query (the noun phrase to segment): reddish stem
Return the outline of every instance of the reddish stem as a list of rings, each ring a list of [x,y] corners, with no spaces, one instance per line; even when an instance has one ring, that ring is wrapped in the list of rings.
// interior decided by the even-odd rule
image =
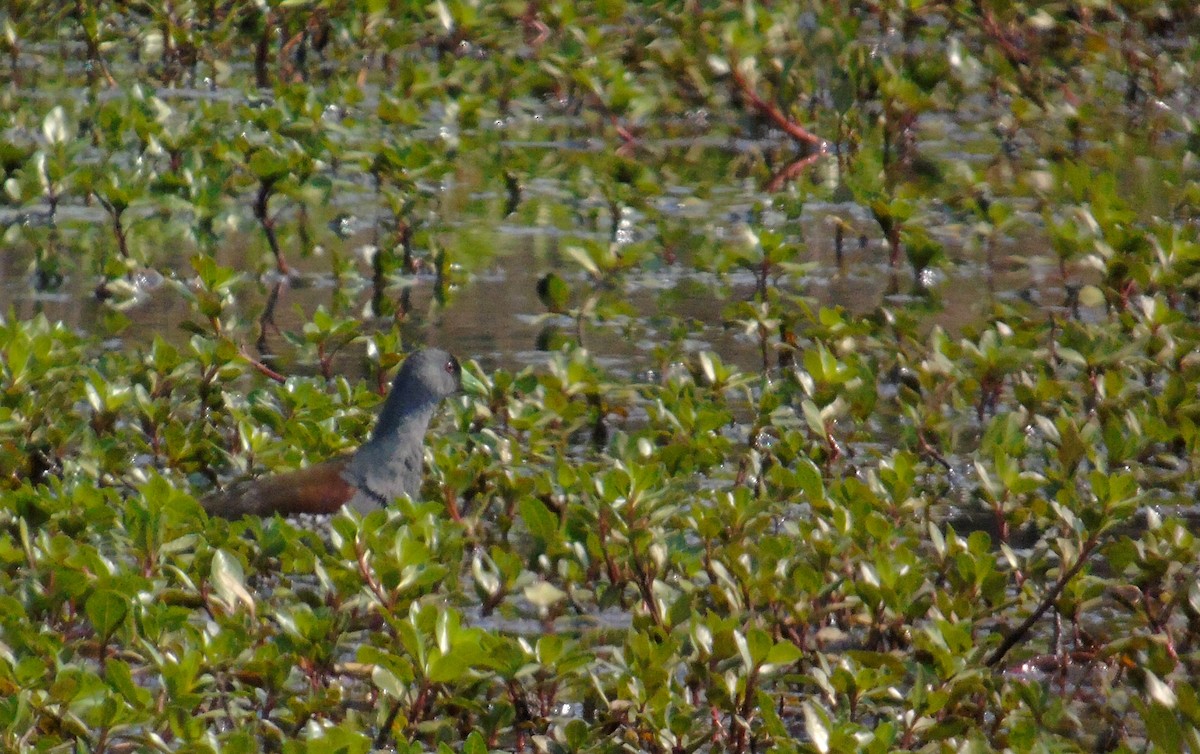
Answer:
[[[764,100],[753,88],[738,69],[737,60],[732,57],[730,61],[732,79],[735,86],[742,96],[750,103],[753,108],[766,117],[787,134],[798,140],[819,147],[820,153],[824,153],[827,144],[825,140],[814,134],[786,115],[775,105]]]

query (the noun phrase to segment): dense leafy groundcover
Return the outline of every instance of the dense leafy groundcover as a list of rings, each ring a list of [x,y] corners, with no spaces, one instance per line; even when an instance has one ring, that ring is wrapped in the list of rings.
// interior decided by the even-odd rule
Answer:
[[[1168,750],[1195,739],[1196,541],[1183,522],[1148,504],[1138,479],[1187,471],[1154,459],[1192,457],[1194,397],[1145,361],[1139,367],[1167,384],[1156,392],[1126,363],[1104,370],[1100,397],[1080,358],[1045,359],[1044,327],[953,343],[941,336],[900,344],[858,331],[826,311],[801,366],[771,380],[727,370],[718,361],[651,386],[607,382],[579,350],[538,375],[473,372],[470,394],[451,406],[436,429],[426,501],[333,522],[332,542],[283,520],[207,521],[184,476],[224,434],[241,432],[247,448],[259,416],[276,418],[278,433],[256,462],[298,464],[276,448],[310,448],[318,457],[364,419],[370,399],[341,382],[330,397],[317,379],[294,379],[240,409],[187,357],[159,341],[144,357],[107,356],[94,368],[88,342],[42,320],[5,323],[1,335],[9,371],[4,414],[6,465],[26,460],[18,449],[70,447],[54,472],[5,492],[3,558],[3,723],[9,747],[74,741],[94,750],[269,747],[362,750],[387,742],[512,747],[685,749],[708,745],[881,751],[938,745],[1109,747],[1148,738]],[[979,378],[969,356],[997,338],[1011,358],[1012,408],[986,422],[977,456],[978,492],[960,508],[942,466],[906,449],[836,458],[828,452],[834,436],[849,443],[867,431],[861,417],[822,421],[821,394],[853,395],[858,384],[876,384],[898,351],[913,359],[913,381],[893,398],[928,433],[968,405],[940,405],[944,395],[970,395]],[[989,511],[999,529],[1031,529],[1026,546],[946,523],[963,508]],[[600,446],[579,449],[579,435],[641,408],[645,421],[619,420]],[[727,431],[733,410],[753,411],[751,439]],[[1021,623],[1051,596],[1048,610],[1023,634]],[[207,393],[228,404],[217,413],[198,397]],[[1146,425],[1134,440],[1117,422]],[[148,459],[131,470],[129,454]]]
[[[0,316],[0,737],[4,751],[817,751],[1179,751],[1200,749],[1200,547],[1194,535],[1200,371],[1196,22],[1190,3],[664,3],[100,2],[7,6],[0,114],[6,252],[28,263],[28,289],[49,298],[82,278],[107,307],[86,332],[9,306]],[[422,497],[312,531],[287,520],[210,521],[196,496],[242,474],[297,467],[349,448],[366,434],[385,379],[411,341],[414,286],[447,310],[492,257],[452,222],[465,204],[494,221],[552,226],[571,239],[540,292],[552,320],[568,322],[538,367],[484,369],[468,358],[465,395],[449,401],[434,426]],[[805,281],[820,278],[798,225],[808,201],[849,208],[828,218],[839,246],[858,235],[877,239],[890,294],[865,318],[814,305]],[[694,345],[711,331],[673,310],[669,293],[649,319],[627,301],[646,280],[684,272],[714,283],[727,302],[719,317],[762,355],[752,368]],[[927,322],[949,269],[977,264],[987,317],[953,331]],[[149,337],[129,324],[158,280],[185,305],[185,336]],[[318,283],[337,292],[294,329],[273,319],[279,288]],[[671,190],[719,215],[716,195],[749,194],[735,230],[666,210]],[[615,365],[584,346],[599,330],[650,341],[635,365]],[[990,286],[1017,266],[1053,281],[1004,296]],[[381,213],[361,230],[335,201],[348,193]],[[346,353],[363,354],[365,380],[335,376]],[[747,141],[715,159],[696,143]],[[969,227],[948,252],[946,226]],[[914,293],[896,296],[908,262]]]

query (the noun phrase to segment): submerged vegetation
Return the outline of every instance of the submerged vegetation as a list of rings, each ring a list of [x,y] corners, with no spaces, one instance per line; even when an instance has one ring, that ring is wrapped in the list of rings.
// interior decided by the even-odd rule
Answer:
[[[1200,23],[1190,2],[558,2],[26,2],[0,10],[0,222],[0,741],[5,751],[816,751],[1180,751],[1200,749],[1200,545],[1195,538],[1200,404]],[[237,477],[316,462],[360,443],[400,355],[463,310],[480,331],[438,339],[465,359],[467,388],[435,421],[423,495],[360,519],[346,514],[318,533],[284,520],[210,521],[196,497]],[[543,354],[530,365],[486,343],[523,321]],[[154,328],[153,306],[177,313],[171,327]]]

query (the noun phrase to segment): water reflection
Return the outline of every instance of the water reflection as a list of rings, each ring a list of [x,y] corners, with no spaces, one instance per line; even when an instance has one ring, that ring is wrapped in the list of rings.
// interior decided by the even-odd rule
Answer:
[[[235,290],[240,321],[246,324],[246,340],[298,373],[313,370],[314,364],[297,363],[283,334],[299,332],[317,308],[361,320],[364,333],[400,322],[405,344],[432,343],[510,369],[541,359],[540,350],[556,342],[556,333],[547,333],[536,283],[545,272],[557,271],[581,297],[596,292],[624,299],[633,315],[627,318],[585,318],[583,333],[588,349],[626,374],[655,366],[649,352],[666,337],[659,327],[663,315],[695,323],[686,348],[715,350],[727,361],[752,370],[762,365],[759,342],[725,320],[727,305],[755,297],[756,275],[736,267],[722,274],[703,271],[706,262],[695,257],[705,249],[738,243],[746,223],[780,232],[795,251],[794,267],[769,278],[777,292],[864,316],[882,305],[915,307],[933,324],[955,331],[986,319],[996,301],[1018,296],[1055,308],[1067,299],[1036,218],[1029,212],[1013,231],[981,242],[973,229],[943,210],[922,219],[944,249],[949,264],[923,288],[906,265],[889,266],[887,247],[870,212],[855,203],[808,202],[794,217],[778,209],[776,198],[744,184],[706,187],[702,195],[687,186],[669,186],[659,197],[641,199],[642,209],[582,194],[571,178],[533,177],[521,186],[517,203],[510,181],[508,193],[481,189],[477,170],[462,168],[458,177],[426,188],[439,211],[421,214],[422,241],[437,248],[414,248],[411,228],[400,249],[374,249],[397,236],[390,219],[366,186],[335,192],[328,207],[311,209],[306,227],[327,230],[307,257],[287,252],[299,276],[289,281],[253,272],[270,266],[260,238],[250,231],[227,234],[214,254],[219,263],[244,272]],[[98,302],[93,270],[69,265],[58,289],[40,292],[32,279],[33,253],[18,246],[0,258],[0,294],[20,319],[42,314],[82,331],[118,337],[129,347],[143,347],[158,335],[178,344],[191,336],[181,325],[193,313],[177,287],[194,284],[185,248],[155,270],[173,284],[141,287],[136,300]],[[617,248],[661,244],[656,262],[601,281],[575,264],[564,249],[579,242],[606,243],[611,239]],[[94,208],[62,207],[59,217],[64,233],[79,232],[81,225],[102,228],[105,216]],[[352,378],[365,372],[362,346],[340,353],[337,368]],[[565,153],[574,143],[561,140],[504,143],[507,148]],[[403,253],[405,258],[391,267],[416,267],[412,275],[383,274],[377,260]],[[647,149],[665,156],[677,146],[667,142]],[[285,211],[279,222],[282,227],[297,219]],[[721,152],[730,148],[727,140],[709,148]],[[122,317],[111,314],[118,303]]]

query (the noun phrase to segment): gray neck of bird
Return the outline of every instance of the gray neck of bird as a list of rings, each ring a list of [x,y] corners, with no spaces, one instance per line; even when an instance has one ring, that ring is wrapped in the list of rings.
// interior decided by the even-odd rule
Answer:
[[[437,401],[426,395],[409,393],[401,396],[394,389],[386,401],[368,443],[370,445],[381,445],[393,443],[397,440],[402,427],[406,427],[406,433],[412,433],[418,441],[423,437],[437,405]]]

